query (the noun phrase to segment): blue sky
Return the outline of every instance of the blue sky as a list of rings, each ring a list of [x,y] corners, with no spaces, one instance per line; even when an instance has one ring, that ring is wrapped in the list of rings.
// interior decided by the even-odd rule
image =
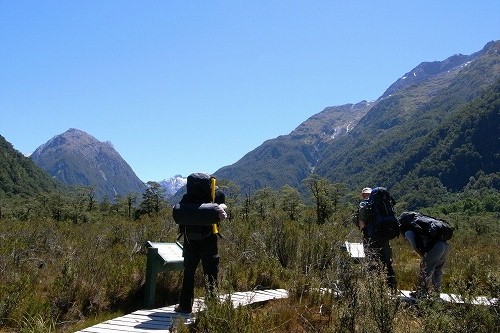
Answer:
[[[487,42],[500,39],[500,1],[166,1],[88,0],[74,1],[0,0],[0,134],[20,152],[30,154],[40,145],[71,128],[83,130],[101,141],[110,141],[142,181],[158,181],[179,174],[186,176],[193,172],[214,172],[221,167],[232,164],[268,139],[289,133],[301,123],[326,107],[376,99],[395,81],[423,61],[443,60],[454,54],[470,54],[480,50]]]

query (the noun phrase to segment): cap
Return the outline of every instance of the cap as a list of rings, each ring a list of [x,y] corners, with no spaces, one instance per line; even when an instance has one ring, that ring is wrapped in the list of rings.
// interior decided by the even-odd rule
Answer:
[[[372,189],[368,187],[364,187],[366,188],[363,188],[361,193],[364,194],[370,194],[372,191]]]

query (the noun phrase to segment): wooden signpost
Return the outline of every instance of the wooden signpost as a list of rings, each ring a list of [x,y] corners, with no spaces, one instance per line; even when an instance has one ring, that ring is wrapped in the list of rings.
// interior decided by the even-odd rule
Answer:
[[[156,278],[158,273],[164,271],[183,270],[182,244],[178,243],[161,243],[146,241],[147,252],[146,273],[144,306],[149,309],[154,308],[156,285]]]

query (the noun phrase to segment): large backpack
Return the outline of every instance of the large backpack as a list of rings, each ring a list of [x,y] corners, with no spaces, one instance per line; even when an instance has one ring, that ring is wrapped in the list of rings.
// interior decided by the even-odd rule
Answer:
[[[367,233],[370,238],[376,241],[388,241],[398,236],[400,232],[400,227],[398,219],[396,216],[394,206],[396,202],[392,197],[387,189],[383,187],[377,187],[372,189],[372,191],[367,201],[366,207],[367,225]]]
[[[400,217],[400,222],[404,231],[411,230],[419,235],[426,236],[433,240],[441,240],[446,241],[451,239],[453,235],[454,229],[447,221],[429,216],[416,212],[403,212]]]
[[[208,174],[202,173],[194,173],[188,176],[186,185],[187,191],[183,196],[179,203],[173,207],[173,216],[174,220],[179,226],[179,230],[181,234],[185,234],[189,239],[202,239],[214,233],[213,225],[219,223],[219,214],[216,208],[220,202],[217,199],[217,195],[215,191],[215,178]]]
[[[181,202],[200,203],[208,203],[212,202],[211,194],[212,176],[208,174],[204,173],[192,173],[187,178],[187,182],[186,186],[187,192],[182,198]]]

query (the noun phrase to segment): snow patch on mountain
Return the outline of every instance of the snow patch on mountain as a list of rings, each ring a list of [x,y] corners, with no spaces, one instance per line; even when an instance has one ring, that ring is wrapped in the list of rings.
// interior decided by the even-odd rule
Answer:
[[[168,198],[174,195],[180,188],[184,187],[187,183],[187,177],[182,177],[182,175],[174,175],[176,176],[169,178],[171,179],[165,179],[159,182],[159,183],[165,190],[165,196]]]

